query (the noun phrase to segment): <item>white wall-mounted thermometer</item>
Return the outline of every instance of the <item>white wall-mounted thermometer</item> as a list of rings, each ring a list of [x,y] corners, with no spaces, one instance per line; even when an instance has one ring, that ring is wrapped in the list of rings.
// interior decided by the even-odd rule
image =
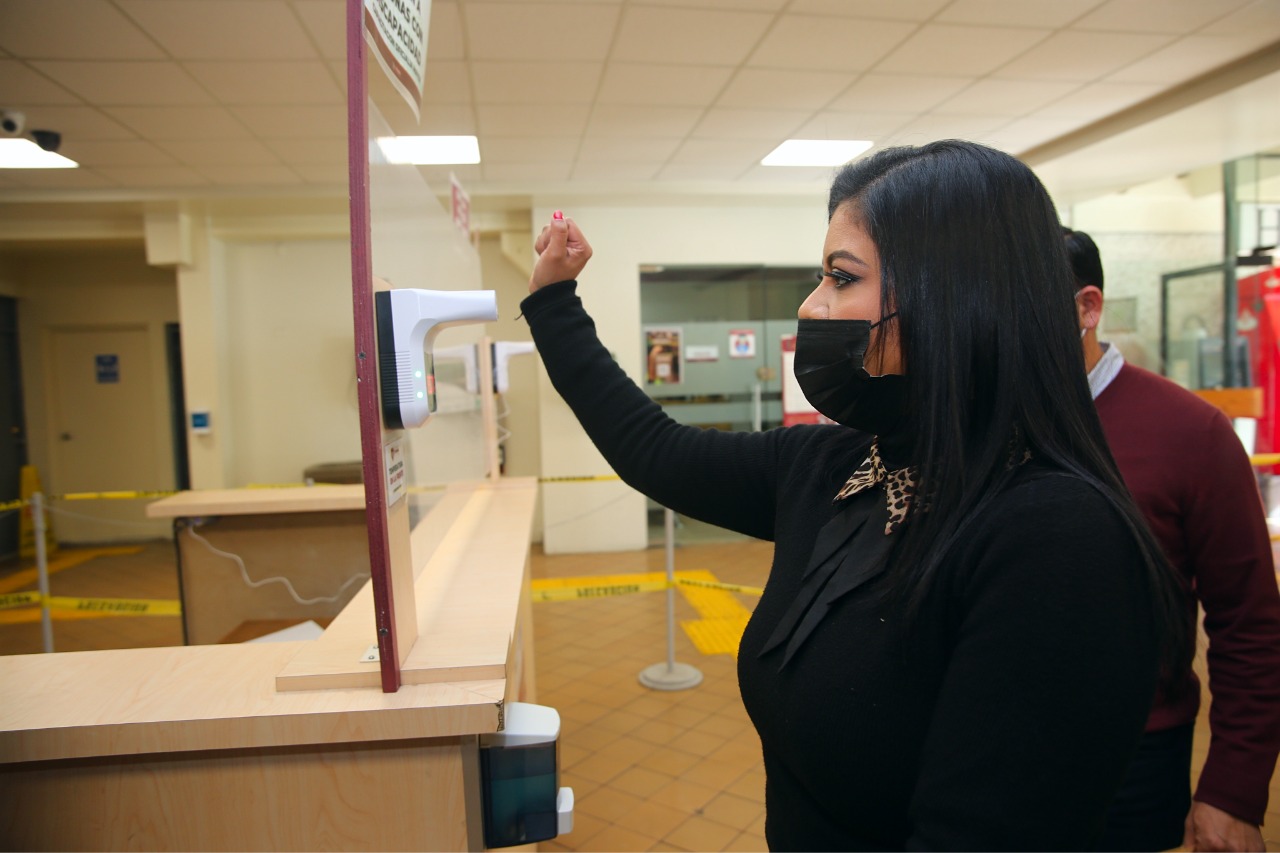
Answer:
[[[436,408],[434,368],[432,354],[433,341],[441,329],[454,325],[497,320],[496,291],[439,291],[409,288],[375,292],[379,366],[383,418],[387,428],[404,429],[419,426],[427,421]]]

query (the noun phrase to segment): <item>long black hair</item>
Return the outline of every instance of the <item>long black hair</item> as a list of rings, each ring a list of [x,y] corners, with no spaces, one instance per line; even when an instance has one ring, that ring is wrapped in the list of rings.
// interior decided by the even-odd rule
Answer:
[[[913,609],[919,605],[942,563],[972,521],[1012,476],[1011,464],[1027,449],[1040,461],[1088,481],[1120,513],[1138,542],[1163,639],[1165,675],[1176,678],[1189,666],[1193,645],[1184,584],[1169,566],[1127,490],[1110,453],[1089,391],[1074,301],[1075,285],[1056,211],[1044,187],[1028,167],[1007,154],[970,142],[945,140],[918,147],[889,148],[843,168],[831,184],[828,218],[846,204],[879,250],[881,269],[881,321],[898,336],[908,385],[907,420],[911,427],[920,499],[914,503],[892,559],[893,589],[905,590]]]

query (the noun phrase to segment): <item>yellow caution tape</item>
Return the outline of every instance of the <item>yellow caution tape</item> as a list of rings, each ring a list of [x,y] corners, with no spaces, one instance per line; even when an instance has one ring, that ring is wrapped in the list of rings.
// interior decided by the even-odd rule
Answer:
[[[22,500],[15,500],[0,504],[0,512],[3,512],[21,508],[28,505],[28,501]]]
[[[764,590],[760,588],[713,581],[701,580],[685,577],[680,577],[678,572],[676,584],[741,593],[750,595],[761,596]]]
[[[544,483],[577,482],[614,481],[622,479],[617,475],[576,476],[546,477],[539,478],[539,482]]]
[[[152,491],[116,491],[75,493],[47,496],[48,500],[94,500],[117,499],[138,499],[164,497],[175,495],[180,492],[169,490],[156,490]]]
[[[47,600],[48,609],[56,611],[73,611],[78,613],[102,616],[170,616],[181,615],[180,601],[174,600],[101,598],[89,598],[50,596],[46,599],[38,591],[5,594],[0,597],[0,609],[8,609],[25,606],[38,606]]]
[[[563,578],[536,579],[531,583],[533,601],[559,601],[620,596],[668,589],[665,573],[654,572],[640,574]]]
[[[1267,466],[1280,464],[1280,453],[1270,453],[1266,454],[1257,454],[1250,457],[1250,464],[1256,466]]]
[[[41,600],[41,594],[38,592],[19,592],[0,595],[0,610],[8,609],[18,607],[39,604]]]

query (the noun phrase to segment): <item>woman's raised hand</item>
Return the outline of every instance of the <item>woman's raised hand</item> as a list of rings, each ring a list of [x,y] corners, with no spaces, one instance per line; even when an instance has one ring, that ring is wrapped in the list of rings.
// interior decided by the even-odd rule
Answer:
[[[549,284],[577,278],[592,255],[592,250],[578,226],[570,219],[565,219],[560,211],[556,211],[550,224],[544,227],[535,242],[534,249],[539,254],[531,277],[529,289],[531,293]]]

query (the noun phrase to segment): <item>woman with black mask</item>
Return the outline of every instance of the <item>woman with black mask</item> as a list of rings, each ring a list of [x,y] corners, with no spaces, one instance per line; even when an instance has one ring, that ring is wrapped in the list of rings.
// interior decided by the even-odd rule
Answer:
[[[767,776],[766,836],[772,849],[1088,849],[1141,733],[1160,671],[1179,672],[1191,652],[1181,592],[1116,473],[1086,386],[1069,270],[1053,205],[1033,173],[1012,157],[975,144],[946,140],[921,147],[887,149],[841,170],[833,183],[819,285],[800,308],[795,375],[807,398],[835,424],[732,434],[677,425],[640,391],[602,348],[574,290],[591,249],[575,223],[557,217],[536,240],[539,256],[523,308],[552,381],[619,476],[638,490],[683,514],[776,543],[771,575],[738,649],[743,700],[761,738]]]

